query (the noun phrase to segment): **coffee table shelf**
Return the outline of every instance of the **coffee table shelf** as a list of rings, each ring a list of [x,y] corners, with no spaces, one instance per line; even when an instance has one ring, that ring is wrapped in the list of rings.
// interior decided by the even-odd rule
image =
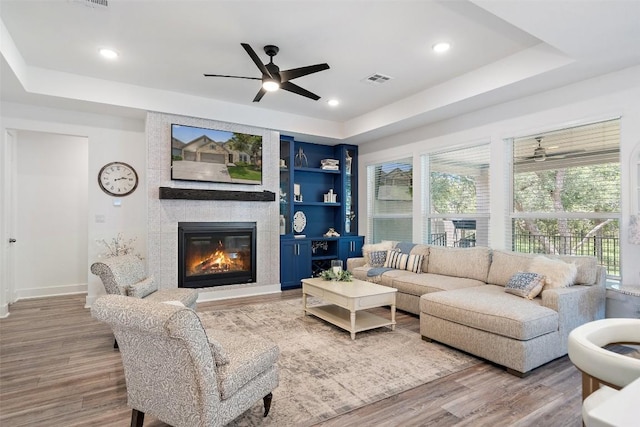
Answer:
[[[306,307],[306,312],[324,320],[347,331],[351,331],[350,311],[344,308],[331,304]],[[356,316],[354,332],[355,333],[386,326],[390,326],[394,324],[390,319],[386,319],[380,316],[364,311],[359,311]]]

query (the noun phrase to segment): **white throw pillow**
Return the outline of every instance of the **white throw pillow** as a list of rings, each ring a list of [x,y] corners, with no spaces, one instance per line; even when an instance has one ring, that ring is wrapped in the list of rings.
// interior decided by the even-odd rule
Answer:
[[[543,290],[573,286],[577,273],[577,266],[574,264],[570,264],[558,259],[552,259],[542,256],[536,256],[531,262],[531,263],[527,271],[536,273],[545,276],[545,284]]]
[[[407,262],[410,254],[404,254],[396,250],[388,250],[386,260],[384,266],[386,268],[390,268],[402,270],[406,270]]]

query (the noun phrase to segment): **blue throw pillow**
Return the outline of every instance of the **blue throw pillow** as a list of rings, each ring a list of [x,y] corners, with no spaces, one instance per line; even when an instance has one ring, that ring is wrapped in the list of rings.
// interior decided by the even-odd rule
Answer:
[[[385,250],[381,251],[374,251],[370,252],[369,256],[370,258],[370,266],[374,268],[376,268],[383,267],[385,263],[387,256],[387,252],[388,251]]]

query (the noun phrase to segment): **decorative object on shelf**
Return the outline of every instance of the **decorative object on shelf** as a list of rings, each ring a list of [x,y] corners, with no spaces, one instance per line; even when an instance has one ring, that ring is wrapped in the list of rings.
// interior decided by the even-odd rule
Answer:
[[[323,235],[326,237],[340,237],[340,234],[337,232],[336,232],[334,228],[329,228],[329,230]]]
[[[324,170],[333,170],[338,171],[339,169],[339,160],[333,159],[322,159],[321,162],[321,169]]]
[[[300,184],[295,184],[294,182],[294,201],[297,202],[301,202],[303,201],[303,197],[302,197]]]
[[[337,203],[337,193],[336,195],[333,191],[333,189],[330,189],[328,193],[324,194],[324,203]]]
[[[296,211],[293,217],[293,228],[296,233],[300,233],[303,232],[306,226],[307,220],[306,215],[301,211]]]
[[[327,251],[328,249],[328,242],[326,241],[313,241],[312,243],[312,247],[311,249],[313,254],[315,254],[316,253],[318,249],[322,249],[323,251]]]
[[[284,215],[280,215],[279,218],[280,234],[282,235],[286,234],[286,221]]]
[[[345,162],[345,166],[346,174],[349,175],[351,174],[352,163],[352,159],[353,159],[348,150],[346,152]]]
[[[284,159],[280,159],[280,168],[282,169],[286,169],[287,167],[286,163]]]
[[[98,182],[101,189],[107,194],[111,196],[121,197],[126,196],[134,192],[138,185],[138,175],[133,167],[123,162],[116,161],[107,164],[102,167],[98,174]]]
[[[302,147],[299,147],[298,152],[295,156],[294,160],[295,162],[295,167],[308,167],[308,160],[306,155],[304,152]]]
[[[286,197],[287,193],[283,191],[282,187],[280,190],[280,202],[286,203]]]
[[[321,272],[319,276],[328,281],[330,280],[344,282],[352,282],[352,273],[347,270],[341,270],[338,276],[335,274],[332,268]]]

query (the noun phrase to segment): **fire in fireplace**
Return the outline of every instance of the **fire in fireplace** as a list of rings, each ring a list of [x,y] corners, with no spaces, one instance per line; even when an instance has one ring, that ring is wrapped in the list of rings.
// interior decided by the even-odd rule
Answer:
[[[181,222],[178,226],[178,259],[179,287],[198,288],[235,284],[256,282],[256,223],[225,223],[209,222],[205,223]]]

